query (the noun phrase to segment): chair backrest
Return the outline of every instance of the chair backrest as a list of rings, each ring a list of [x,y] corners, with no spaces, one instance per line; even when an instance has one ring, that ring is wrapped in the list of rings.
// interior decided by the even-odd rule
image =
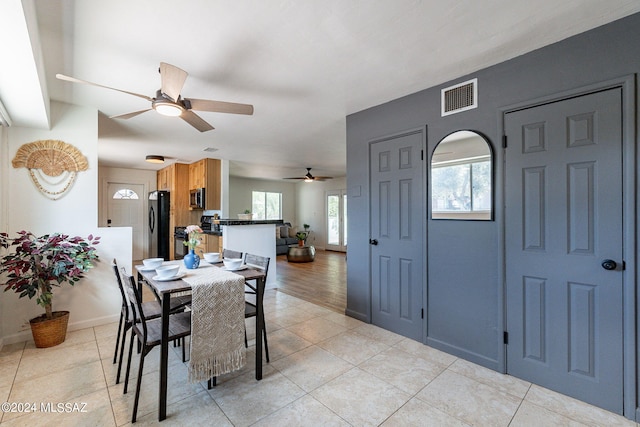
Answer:
[[[135,278],[131,275],[127,274],[123,267],[121,271],[123,285],[133,316],[132,323],[137,323],[142,325],[145,337],[147,333],[145,318],[142,306],[142,302],[136,287]]]
[[[114,258],[112,261],[112,266],[121,295],[122,299],[122,307],[125,311],[125,318],[128,322],[129,318],[129,305],[122,282],[116,259]]]
[[[242,258],[243,254],[244,253],[228,249],[223,249],[222,257],[225,258]]]
[[[246,265],[257,270],[263,271],[265,274],[264,282],[266,283],[270,259],[271,258],[247,253],[245,254],[244,263]],[[246,282],[244,283],[254,292],[245,292],[248,293],[255,293],[256,289],[254,286]]]

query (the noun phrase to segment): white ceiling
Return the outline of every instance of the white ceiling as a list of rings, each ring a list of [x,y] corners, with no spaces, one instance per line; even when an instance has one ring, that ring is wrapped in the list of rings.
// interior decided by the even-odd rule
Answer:
[[[0,97],[16,126],[37,126],[48,121],[48,99],[93,107],[101,112],[99,124],[99,160],[102,165],[146,169],[159,169],[143,161],[146,154],[156,154],[186,162],[209,156],[230,160],[233,175],[276,179],[305,174],[305,167],[312,167],[315,175],[344,176],[346,167],[345,115],[442,83],[639,11],[639,0],[304,0],[2,0],[0,35],[4,48],[0,77]],[[202,134],[180,119],[164,117],[150,111],[125,121],[107,117],[148,108],[146,100],[114,91],[56,80],[56,72],[123,90],[154,96],[160,85],[158,66],[162,60],[190,72],[182,92],[183,96],[253,104],[256,110],[253,116],[213,113],[197,113],[217,129]],[[208,147],[218,149],[212,154],[202,151]]]

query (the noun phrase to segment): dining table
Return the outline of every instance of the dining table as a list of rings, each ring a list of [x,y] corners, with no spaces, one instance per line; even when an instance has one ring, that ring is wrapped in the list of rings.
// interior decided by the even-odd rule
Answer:
[[[162,309],[161,318],[161,345],[159,373],[159,405],[158,420],[163,421],[166,417],[168,373],[168,354],[169,344],[168,340],[169,330],[170,302],[173,294],[191,291],[191,286],[183,279],[183,274],[178,274],[176,278],[172,280],[162,279],[158,280],[155,270],[146,269],[143,265],[136,265],[135,268],[137,272],[139,289],[144,282],[150,287],[156,297],[160,299]],[[263,301],[266,273],[258,269],[243,266],[243,268],[232,272],[241,276],[246,280],[255,280],[257,288],[256,297],[256,304],[257,314],[256,318],[255,369],[255,380],[262,380],[262,331],[264,326]],[[198,268],[224,268],[221,262],[217,266],[203,261]],[[182,261],[167,261],[162,265],[182,264]],[[185,268],[187,276],[189,270]]]

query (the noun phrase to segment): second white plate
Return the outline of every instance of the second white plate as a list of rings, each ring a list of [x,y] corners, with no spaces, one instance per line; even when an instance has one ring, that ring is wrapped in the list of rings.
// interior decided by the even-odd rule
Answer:
[[[157,275],[151,278],[153,279],[153,280],[162,282],[163,281],[170,281],[179,279],[185,276],[186,276],[186,272],[182,272],[167,278],[162,278]]]

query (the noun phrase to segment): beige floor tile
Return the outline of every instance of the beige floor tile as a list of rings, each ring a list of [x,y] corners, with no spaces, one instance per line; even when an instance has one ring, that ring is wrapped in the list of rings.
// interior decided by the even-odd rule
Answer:
[[[87,342],[83,342],[73,345],[51,347],[42,349],[32,348],[25,348],[21,361],[16,374],[16,381],[21,382],[33,378],[37,378],[47,374],[65,370],[89,363],[100,361],[97,345],[95,340]]]
[[[316,316],[296,307],[291,307],[283,311],[271,311],[265,310],[266,323],[274,322],[284,327],[288,327],[305,321],[318,316]]]
[[[62,349],[77,345],[77,344],[91,342],[95,342],[95,335],[92,327],[79,330],[67,332],[64,342],[54,347],[49,347],[52,349]],[[34,342],[31,340],[26,343],[25,349],[26,354],[32,351],[39,351],[44,350],[36,348]]]
[[[365,336],[358,333],[353,330],[349,330],[340,334],[330,338],[317,344],[321,347],[352,364],[357,365],[382,352],[388,349],[389,346],[374,339]]]
[[[215,402],[207,392],[202,392],[184,399],[168,406],[167,411],[168,417],[160,423],[158,421],[158,413],[152,413],[138,418],[134,426],[156,426],[160,424],[162,427],[167,426],[172,426],[207,427],[211,426],[222,427],[232,427],[233,425],[223,413]]]
[[[252,373],[246,374],[219,385],[212,390],[208,391],[218,405],[235,427],[250,425],[297,400],[305,394],[303,390],[274,369],[269,375],[264,375],[261,381],[257,381]]]
[[[44,407],[37,403],[37,412],[24,413],[17,417],[2,423],[3,427],[18,426],[40,427],[57,426],[99,426],[103,427],[116,426],[107,389],[105,388],[86,395],[76,397],[71,401],[59,401],[59,400],[44,402]],[[58,404],[62,404],[59,408]]]
[[[405,338],[393,346],[406,352],[433,362],[438,363],[444,366],[448,366],[457,360],[457,357],[444,352],[425,345],[412,339]]]
[[[377,426],[400,408],[411,396],[374,376],[356,367],[313,391],[309,394],[353,426]]]
[[[525,401],[533,403],[577,421],[586,424],[594,424],[600,426],[637,426],[634,422],[621,416],[564,395],[555,392],[533,384],[525,397]]]
[[[522,400],[459,374],[447,370],[435,379],[420,392],[416,396],[427,403],[448,414],[475,426],[507,426]]]
[[[167,396],[167,406],[202,392],[204,389],[201,384],[192,384],[188,383],[188,372],[186,367],[181,364],[176,364],[171,367],[168,375]],[[157,416],[158,407],[159,385],[159,372],[157,371],[147,373],[145,366],[142,382],[138,412],[138,417],[142,417],[148,414],[153,414]],[[118,426],[131,421],[135,392],[135,383],[130,383],[129,390],[126,395],[122,394],[123,390],[122,384],[115,386],[109,387],[109,393],[111,398],[113,410]]]
[[[296,427],[308,425],[312,425],[326,427],[348,427],[349,424],[326,407],[309,395],[305,396],[255,423],[252,427]]]
[[[552,427],[581,427],[585,425],[559,414],[525,401],[520,406],[509,427],[543,427],[547,426]]]
[[[104,338],[110,338],[114,341],[111,342],[114,343],[117,335],[118,325],[118,321],[94,327],[94,333],[97,339]]]
[[[399,335],[381,328],[377,326],[370,324],[363,323],[362,325],[354,329],[354,332],[390,346],[397,344],[405,338]]]
[[[345,315],[340,313],[330,312],[329,314],[322,316],[322,317],[335,323],[347,329],[353,329],[362,326],[364,322]]]
[[[285,329],[281,329],[273,332],[268,332],[268,343],[269,347],[270,361],[273,362],[309,346],[313,344],[298,335]],[[263,359],[266,357],[264,353],[264,347],[263,350]]]
[[[8,401],[13,402],[34,402],[38,404],[50,402],[79,402],[79,397],[107,388],[100,360],[66,369],[58,371],[21,381],[16,381],[13,385]],[[3,422],[16,416],[8,412],[3,418]]]
[[[360,368],[412,395],[418,392],[446,369],[441,365],[426,360],[394,348],[390,348],[385,351],[376,355],[359,365]]]
[[[286,357],[273,362],[272,366],[280,371],[284,376],[288,378],[307,392],[309,392],[353,368],[353,365],[321,348],[313,345]]]
[[[469,425],[433,407],[420,399],[414,398],[409,401],[383,423],[381,427],[395,427],[418,426],[441,427],[468,427]]]
[[[532,383],[511,376],[503,374],[475,364],[462,359],[459,359],[449,366],[450,370],[473,379],[482,383],[486,384],[503,392],[511,394],[523,399]]]
[[[15,378],[23,352],[25,342],[21,343],[2,347],[4,348],[0,353],[0,389],[10,388]]]
[[[300,336],[311,343],[318,343],[347,330],[347,329],[322,317],[317,317],[289,327],[286,329]]]

